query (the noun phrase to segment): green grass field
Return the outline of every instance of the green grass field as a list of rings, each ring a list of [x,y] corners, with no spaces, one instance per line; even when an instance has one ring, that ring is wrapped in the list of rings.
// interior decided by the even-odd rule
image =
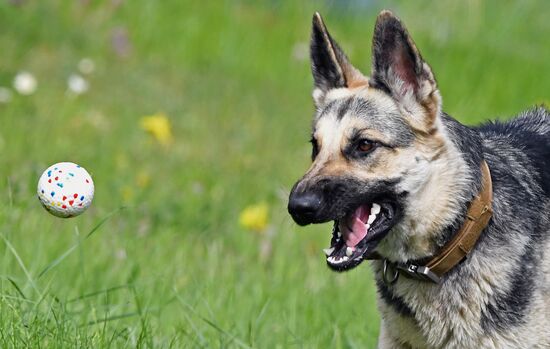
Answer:
[[[352,272],[338,275],[327,270],[321,250],[328,245],[330,225],[296,228],[285,210],[289,188],[308,166],[312,83],[306,51],[312,12],[321,10],[332,34],[358,67],[367,73],[370,66],[370,43],[375,16],[381,8],[391,8],[404,20],[422,52],[435,71],[444,99],[444,109],[465,123],[475,123],[490,117],[506,118],[530,106],[550,100],[550,3],[545,1],[489,2],[377,2],[361,1],[304,3],[296,1],[51,1],[8,1],[0,3],[0,85],[11,89],[12,100],[0,106],[0,347],[79,347],[234,348],[373,348],[376,344],[379,323],[372,277],[366,264]],[[61,160],[79,163],[90,171],[97,187],[93,207],[80,217],[64,220],[53,217],[41,208],[35,194],[37,179],[46,167]],[[161,145],[140,126],[141,117],[163,112],[172,124],[173,143]],[[238,224],[243,208],[259,203],[269,204],[269,228],[255,233]],[[67,79],[85,56],[95,61],[95,70],[87,76],[90,91],[78,96],[67,93]],[[22,70],[31,72],[39,82],[35,93],[26,97],[11,88],[14,76]]]

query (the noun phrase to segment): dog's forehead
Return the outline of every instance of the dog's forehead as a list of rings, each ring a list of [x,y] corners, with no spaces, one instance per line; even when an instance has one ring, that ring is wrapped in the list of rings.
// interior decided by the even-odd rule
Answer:
[[[366,130],[376,134],[397,146],[410,143],[414,136],[411,128],[391,98],[378,91],[365,90],[354,93],[344,89],[334,92],[327,101],[326,105],[317,112],[313,125],[313,132],[316,137],[323,138],[347,137],[355,131]]]

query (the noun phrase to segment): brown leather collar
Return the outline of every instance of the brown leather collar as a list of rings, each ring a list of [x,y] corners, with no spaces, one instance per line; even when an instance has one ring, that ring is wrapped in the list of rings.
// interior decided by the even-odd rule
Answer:
[[[441,277],[464,259],[472,250],[484,229],[487,225],[492,215],[492,184],[490,172],[487,164],[484,160],[481,165],[482,181],[482,187],[480,192],[471,202],[467,212],[466,219],[463,225],[453,238],[443,247],[439,253],[423,266],[410,263],[392,263],[385,259],[384,261],[383,278],[385,283],[392,284],[396,282],[400,272],[410,277],[439,283]]]

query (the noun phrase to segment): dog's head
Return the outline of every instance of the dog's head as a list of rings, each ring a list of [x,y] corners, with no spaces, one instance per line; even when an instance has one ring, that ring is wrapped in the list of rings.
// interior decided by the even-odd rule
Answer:
[[[440,93],[430,67],[425,63],[403,24],[391,12],[385,11],[377,17],[372,46],[372,69],[370,78],[366,77],[350,64],[346,56],[329,34],[319,14],[314,15],[311,42],[311,55],[314,84],[313,96],[316,108],[311,141],[313,162],[309,170],[294,186],[290,196],[288,208],[294,220],[301,225],[334,221],[333,235],[330,248],[326,251],[328,265],[335,270],[345,270],[356,266],[375,251],[393,260],[422,258],[434,252],[434,232],[453,219],[456,209],[452,196],[460,191],[460,181],[452,181],[450,177],[465,176],[459,169],[460,156],[447,139],[442,124]]]

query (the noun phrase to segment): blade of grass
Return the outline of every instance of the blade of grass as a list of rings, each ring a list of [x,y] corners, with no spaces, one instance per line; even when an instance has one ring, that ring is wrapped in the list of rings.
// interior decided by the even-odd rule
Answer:
[[[193,330],[200,341],[201,347],[205,347],[206,346],[204,337],[202,331],[199,330],[193,321],[190,317],[187,312],[183,311],[182,314],[185,318]],[[175,294],[175,298],[186,307],[188,307],[187,303],[183,301],[180,296],[176,289],[173,289],[173,290]]]
[[[76,249],[81,243],[80,241],[72,246],[66,251],[57,258],[50,263],[38,274],[37,278],[40,278],[50,270],[54,268],[58,265]],[[84,238],[83,241],[89,238],[93,234],[106,222],[114,215],[125,208],[123,205],[106,216],[95,226],[91,230]]]
[[[182,299],[181,298],[176,291],[176,296],[182,305],[186,308],[193,314],[212,327],[219,332],[227,336],[232,341],[233,341],[239,346],[243,348],[251,349],[253,347],[251,347],[238,338],[237,336],[230,333],[224,330],[216,324],[210,320],[195,312],[193,308]]]
[[[61,255],[49,264],[39,273],[37,278],[40,278],[46,273],[53,268],[59,264],[68,256],[78,247],[78,244],[72,246],[66,251]]]
[[[268,298],[265,302],[260,311],[254,322],[250,321],[249,326],[249,342],[253,347],[255,340],[254,335],[254,331],[258,329],[260,327],[260,323],[262,319],[265,314],[268,307],[271,301],[271,298]]]
[[[16,289],[23,299],[27,300],[27,298],[24,294],[23,292],[17,284],[11,277],[7,277],[8,281],[12,284],[12,286]]]
[[[0,293],[0,298],[2,298],[14,300],[21,302],[25,302],[31,304],[35,304],[36,302],[32,300],[27,299],[23,299],[19,297],[6,294]]]
[[[118,290],[127,288],[133,285],[129,284],[123,284],[125,285],[121,285],[115,286],[101,290],[96,291],[85,294],[78,297],[67,300],[66,303],[69,303],[92,297],[106,293],[110,293],[110,292]]]
[[[134,297],[135,304],[139,314],[141,323],[141,329],[137,344],[138,344],[138,347],[141,347],[144,340],[151,339],[148,335],[147,317],[143,315],[147,315],[148,311],[147,310],[148,308],[146,307],[144,312],[139,298],[135,287],[132,287],[131,289],[133,293]],[[152,347],[152,343],[150,341],[149,343],[149,347]]]
[[[37,287],[31,275],[25,266],[21,258],[13,246],[1,232],[0,235],[4,241],[6,245],[12,254],[13,254],[21,268],[24,272],[28,280],[35,291],[40,295],[41,293]]]
[[[127,207],[123,206],[120,206],[120,207],[116,209],[110,213],[101,220],[85,237],[86,240],[88,238],[96,231],[108,220],[113,216]]]
[[[253,348],[249,346],[239,339],[234,335],[224,330],[216,324],[210,320],[203,317],[199,315],[199,319],[200,318],[209,325],[221,333],[228,337],[232,341],[233,341],[238,345],[244,348],[252,349],[250,348]]]
[[[96,320],[91,321],[85,324],[80,325],[79,327],[82,327],[89,326],[110,321],[122,319],[136,316],[140,315],[139,312],[132,312],[130,313],[126,313],[103,318]]]

